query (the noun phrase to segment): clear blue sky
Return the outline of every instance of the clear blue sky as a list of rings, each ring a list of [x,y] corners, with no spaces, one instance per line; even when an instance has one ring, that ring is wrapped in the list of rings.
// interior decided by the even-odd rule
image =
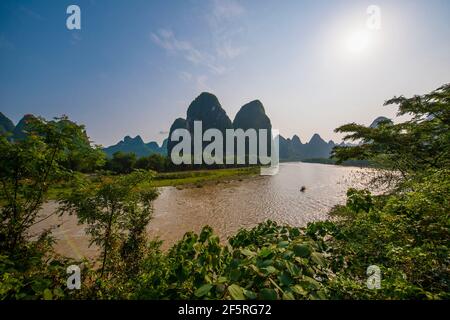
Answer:
[[[86,125],[89,136],[97,143],[108,145],[115,143],[127,135],[140,135],[146,140],[162,141],[175,117],[184,117],[189,103],[202,91],[209,91],[217,95],[231,120],[242,105],[254,99],[261,99],[274,126],[285,136],[298,135],[305,142],[316,132],[326,139],[341,139],[332,129],[347,122],[368,124],[379,115],[394,116],[393,108],[382,107],[383,102],[394,95],[424,93],[450,81],[450,1],[427,1],[401,0],[397,1],[267,0],[230,1],[186,0],[172,1],[120,0],[48,0],[24,1],[2,0],[0,4],[0,110],[15,122],[28,112],[48,118],[63,114],[78,122]],[[81,7],[81,31],[71,31],[66,28],[66,7],[75,3]],[[371,3],[381,8],[381,30],[369,32],[365,25],[367,18],[366,9]]]

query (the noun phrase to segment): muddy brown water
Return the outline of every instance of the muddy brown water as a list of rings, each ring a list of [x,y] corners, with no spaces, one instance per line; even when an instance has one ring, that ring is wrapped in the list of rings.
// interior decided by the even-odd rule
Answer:
[[[186,187],[181,190],[173,187],[160,188],[160,195],[154,203],[154,211],[153,218],[147,227],[148,235],[152,238],[157,237],[163,241],[163,249],[166,249],[182,238],[187,231],[199,232],[204,225],[210,225],[223,241],[235,233],[241,228],[250,228],[268,219],[284,224],[296,226],[305,226],[308,222],[328,219],[327,211],[335,205],[344,203],[346,190],[350,187],[366,187],[368,178],[373,172],[369,169],[305,163],[282,163],[278,174],[274,176],[263,176],[205,184],[202,188]],[[45,228],[53,227],[52,233],[56,240],[55,249],[58,253],[75,258],[94,257],[99,253],[95,246],[89,246],[89,239],[84,232],[84,226],[78,224],[75,216],[64,215],[60,217],[53,215],[33,227],[31,233],[37,233]],[[58,207],[54,201],[44,204],[41,214],[48,215]],[[303,192],[299,191],[303,185],[307,189]]]

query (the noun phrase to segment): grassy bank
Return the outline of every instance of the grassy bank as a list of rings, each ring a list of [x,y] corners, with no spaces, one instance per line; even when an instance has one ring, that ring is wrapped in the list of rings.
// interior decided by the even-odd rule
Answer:
[[[175,186],[179,186],[183,185],[190,186],[201,186],[203,183],[235,179],[241,179],[245,177],[254,176],[258,175],[260,170],[259,167],[246,167],[244,168],[214,169],[208,170],[201,170],[185,171],[165,173],[158,173],[153,181],[144,184],[152,187]]]
[[[241,179],[259,175],[260,169],[259,167],[245,167],[243,168],[211,169],[207,170],[196,170],[161,173],[157,173],[152,181],[141,183],[139,186],[144,189],[155,187],[163,187],[170,186],[179,187],[183,186],[188,187],[202,187],[204,184],[222,181]],[[70,189],[66,184],[62,183],[57,185],[52,186],[49,191],[48,197],[51,201],[57,199],[59,194],[68,192]]]

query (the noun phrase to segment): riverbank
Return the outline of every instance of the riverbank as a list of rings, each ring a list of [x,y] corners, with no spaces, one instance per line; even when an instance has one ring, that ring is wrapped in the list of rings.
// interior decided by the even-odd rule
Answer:
[[[198,170],[162,173],[158,173],[152,182],[146,183],[140,186],[160,187],[164,187],[168,186],[179,187],[183,186],[188,187],[201,187],[206,183],[210,182],[211,183],[227,180],[242,179],[248,177],[258,176],[260,172],[260,167],[246,167],[244,168],[212,169],[204,170]]]
[[[233,180],[241,180],[246,178],[258,176],[260,172],[260,168],[255,166],[253,167],[234,168],[199,170],[194,170],[174,172],[157,173],[152,181],[142,183],[138,186],[141,188],[176,187],[177,189],[190,188],[200,188],[208,184],[213,184]],[[48,200],[57,200],[58,196],[59,195],[69,191],[69,187],[63,183],[57,185],[51,186],[48,195]]]

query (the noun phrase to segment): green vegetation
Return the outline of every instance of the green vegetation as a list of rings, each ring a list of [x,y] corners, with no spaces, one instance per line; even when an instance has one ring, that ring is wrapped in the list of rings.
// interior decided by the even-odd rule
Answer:
[[[112,179],[106,177],[94,182],[90,179],[83,179],[75,180],[74,186],[69,194],[62,199],[60,209],[62,213],[67,212],[71,214],[76,214],[80,223],[88,224],[87,232],[91,237],[93,243],[97,244],[102,249],[101,278],[107,270],[113,270],[123,262],[130,269],[138,260],[140,256],[140,248],[145,245],[144,240],[145,227],[149,223],[152,212],[152,202],[158,195],[155,189],[150,188],[143,191],[135,188],[142,182],[151,178],[152,173],[147,171],[136,171],[131,174]],[[114,254],[122,253],[118,256]],[[127,239],[121,242],[123,238]]]
[[[135,166],[139,169],[149,170],[153,170],[159,172],[163,172],[168,170],[169,168],[169,159],[166,157],[159,154],[152,154],[152,155],[138,159]]]
[[[147,156],[137,158],[135,153],[127,153],[119,151],[113,154],[112,158],[106,160],[104,168],[106,170],[116,174],[127,174],[131,172],[136,169],[153,170],[153,171],[162,172],[169,171],[172,169],[174,169],[168,157],[158,154],[154,154]]]
[[[64,118],[58,118],[53,121],[47,121],[38,118],[30,117],[23,125],[27,129],[25,138],[16,138],[14,142],[9,142],[6,135],[0,135],[0,145],[1,183],[2,191],[0,199],[2,204],[0,214],[0,250],[7,252],[16,253],[22,243],[26,242],[26,232],[35,222],[37,214],[44,200],[50,184],[54,183],[63,179],[67,179],[71,171],[66,164],[75,162],[77,158],[83,157],[90,158],[88,153],[99,154],[89,146],[89,142],[85,139],[83,127],[77,125]]]
[[[242,179],[259,175],[260,167],[255,166],[253,167],[234,168],[222,169],[196,170],[172,172],[155,172],[151,177],[140,182],[138,186],[142,189],[151,189],[157,187],[164,187],[168,186],[181,187],[181,186],[190,187],[194,186],[198,187],[210,183],[218,183],[231,180]],[[68,195],[70,192],[73,185],[68,181],[60,181],[54,183],[49,189],[47,193],[47,199],[56,200],[63,195]],[[94,183],[98,182],[98,178],[108,178],[112,180],[121,176],[103,172],[98,174],[78,174],[78,176],[89,179]]]
[[[59,298],[64,297],[65,277],[64,273],[68,262],[67,259],[52,255],[52,239],[49,234],[51,230],[46,230],[33,241],[29,240],[29,230],[37,221],[39,211],[46,198],[50,185],[70,177],[72,171],[68,168],[68,163],[75,163],[80,156],[91,160],[91,155],[100,155],[97,150],[90,147],[85,135],[84,128],[69,121],[64,117],[49,121],[40,118],[28,117],[22,124],[23,131],[12,140],[8,134],[0,135],[0,179],[1,183],[0,208],[0,297],[18,299]],[[101,157],[94,157],[96,162],[101,162]]]
[[[232,179],[238,179],[250,176],[255,176],[259,174],[260,168],[256,166],[254,167],[235,168],[223,169],[197,170],[176,172],[160,173],[155,176],[152,181],[142,184],[145,186],[159,187],[166,186],[195,185],[211,182],[217,182]]]
[[[404,178],[412,177],[418,173],[431,169],[450,168],[450,85],[446,85],[428,94],[421,96],[414,96],[413,98],[397,97],[387,101],[385,105],[397,104],[399,107],[398,116],[408,115],[413,116],[411,120],[398,124],[394,124],[389,120],[380,121],[376,127],[367,127],[353,123],[336,128],[336,132],[348,134],[343,139],[362,142],[358,146],[350,147],[338,147],[334,149],[333,156],[337,158],[339,163],[349,159],[368,160],[375,161],[380,167],[401,173]]]
[[[103,169],[102,175],[128,174],[135,170],[151,170],[158,173],[154,180],[159,181],[155,186],[163,186],[185,184],[189,184],[206,180],[212,180],[235,176],[250,175],[259,173],[259,166],[255,165],[250,165],[246,166],[240,165],[198,165],[174,165],[168,157],[160,154],[152,154],[148,156],[137,158],[134,153],[125,153],[120,151],[113,154],[112,158],[106,160]]]
[[[375,196],[366,190],[348,189],[347,204],[332,209],[333,220],[307,224],[306,228],[285,227],[269,220],[249,230],[241,230],[224,245],[209,227],[205,226],[200,234],[188,233],[167,252],[161,251],[159,242],[149,240],[144,230],[151,218],[151,201],[157,197],[153,187],[164,181],[194,180],[209,176],[201,171],[196,173],[182,172],[155,177],[152,172],[138,170],[128,175],[87,177],[73,172],[62,164],[72,143],[70,137],[80,132],[80,128],[71,126],[62,129],[54,123],[40,120],[38,133],[20,142],[11,142],[2,136],[0,157],[2,184],[0,226],[0,297],[4,299],[310,299],[449,299],[450,179],[449,153],[450,147],[450,85],[446,85],[427,95],[410,98],[399,97],[386,102],[398,104],[400,115],[409,114],[413,118],[403,123],[381,122],[372,128],[351,124],[336,129],[347,134],[346,139],[361,142],[353,147],[335,147],[333,155],[339,162],[354,159],[364,159],[375,162],[382,170],[377,180],[391,185],[389,193]],[[27,230],[36,217],[36,211],[47,194],[49,181],[59,181],[64,176],[70,185],[60,197],[63,210],[71,212],[88,225],[87,231],[92,241],[100,245],[102,252],[99,263],[84,261],[82,290],[71,290],[65,288],[65,266],[73,262],[52,253],[48,231],[35,240],[27,238]],[[378,266],[381,271],[380,289],[368,289],[368,266]],[[217,170],[218,177],[227,171]]]

